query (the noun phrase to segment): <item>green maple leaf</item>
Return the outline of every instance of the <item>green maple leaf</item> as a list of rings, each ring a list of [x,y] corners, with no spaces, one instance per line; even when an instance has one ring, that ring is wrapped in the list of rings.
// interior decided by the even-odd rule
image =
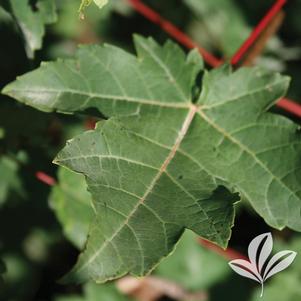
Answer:
[[[39,0],[36,5],[37,11],[33,10],[28,0],[6,0],[2,5],[9,11],[16,21],[23,35],[26,49],[28,57],[32,58],[35,51],[41,49],[42,45],[42,40],[45,33],[45,25],[53,23],[56,21],[57,17],[55,9],[55,4],[54,0]]]
[[[58,111],[67,113],[92,112],[112,118],[98,124],[97,128],[72,139],[58,156],[55,162],[85,175],[97,214],[90,230],[88,242],[77,264],[67,278],[76,281],[91,279],[102,282],[130,273],[134,275],[143,275],[152,270],[161,259],[169,254],[186,228],[224,247],[229,239],[234,216],[233,203],[236,199],[235,192],[239,193],[242,199],[250,202],[254,208],[271,226],[280,229],[286,226],[301,231],[300,168],[300,153],[301,149],[298,126],[286,118],[266,112],[287,90],[289,78],[257,68],[243,68],[233,73],[228,65],[210,72],[202,70],[204,64],[195,50],[186,57],[178,46],[170,42],[161,47],[151,39],[136,37],[135,41],[138,57],[133,56],[115,47],[84,46],[77,53],[76,59],[43,64],[38,70],[23,76],[5,88],[4,93],[43,111]],[[198,82],[202,75],[202,85]]]

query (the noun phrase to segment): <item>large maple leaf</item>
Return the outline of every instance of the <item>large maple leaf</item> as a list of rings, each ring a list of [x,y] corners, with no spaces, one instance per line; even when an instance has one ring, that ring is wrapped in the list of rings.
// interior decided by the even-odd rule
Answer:
[[[45,111],[76,112],[92,112],[110,118],[98,124],[97,128],[72,139],[58,156],[54,162],[86,175],[89,190],[92,194],[97,214],[91,226],[87,244],[77,264],[67,278],[76,281],[91,279],[102,282],[119,277],[125,274],[143,275],[151,271],[160,260],[171,252],[186,227],[206,238],[225,247],[229,238],[234,215],[233,204],[239,194],[241,198],[250,202],[254,208],[270,225],[279,229],[288,226],[296,230],[301,230],[300,170],[300,139],[297,125],[283,117],[266,112],[286,92],[289,82],[287,77],[265,71],[259,68],[243,68],[233,73],[228,65],[209,72],[202,70],[204,64],[195,50],[186,57],[179,47],[170,42],[161,47],[151,39],[136,37],[135,41],[138,58],[113,46],[84,46],[77,53],[76,59],[43,64],[39,69],[24,76],[5,88],[3,92],[25,103]]]

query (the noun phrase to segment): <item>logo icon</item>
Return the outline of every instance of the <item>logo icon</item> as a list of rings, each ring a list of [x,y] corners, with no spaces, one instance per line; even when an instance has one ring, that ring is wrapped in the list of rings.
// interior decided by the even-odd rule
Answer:
[[[260,297],[263,297],[264,288],[264,284],[267,279],[278,273],[282,271],[291,265],[295,258],[297,254],[296,252],[288,250],[281,251],[276,254],[269,260],[268,260],[273,248],[273,239],[271,233],[266,233],[258,236],[253,239],[249,245],[248,250],[248,254],[249,260],[240,259],[232,260],[229,264],[232,269],[238,274],[242,276],[253,280],[261,284],[261,293]]]

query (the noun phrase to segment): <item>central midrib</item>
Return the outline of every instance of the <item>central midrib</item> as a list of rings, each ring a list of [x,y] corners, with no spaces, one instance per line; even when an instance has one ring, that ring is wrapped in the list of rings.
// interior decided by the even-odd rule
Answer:
[[[191,104],[187,115],[183,123],[181,130],[180,130],[173,146],[168,155],[150,184],[148,188],[137,204],[135,206],[126,219],[110,238],[107,239],[101,247],[84,265],[79,268],[76,272],[83,270],[87,266],[93,262],[106,247],[109,243],[111,241],[120,233],[124,226],[128,224],[130,220],[137,210],[141,204],[143,204],[147,197],[151,192],[162,175],[166,170],[168,166],[174,157],[178,150],[198,110],[199,109],[197,105]]]

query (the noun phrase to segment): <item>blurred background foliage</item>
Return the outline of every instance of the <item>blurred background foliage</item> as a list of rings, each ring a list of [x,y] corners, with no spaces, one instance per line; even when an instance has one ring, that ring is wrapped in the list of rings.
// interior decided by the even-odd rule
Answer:
[[[7,301],[47,300],[58,301],[134,300],[135,296],[145,301],[158,300],[227,300],[252,301],[258,300],[259,288],[251,281],[241,278],[230,271],[225,258],[200,245],[194,234],[186,232],[173,255],[164,260],[156,269],[149,281],[126,279],[122,282],[99,285],[91,283],[83,285],[62,285],[57,281],[73,265],[79,252],[84,245],[90,221],[94,212],[84,179],[79,175],[57,167],[51,163],[52,159],[68,138],[90,128],[95,121],[83,116],[72,116],[37,112],[0,94],[0,300]],[[125,0],[113,0],[101,11],[93,4],[85,12],[85,19],[80,21],[78,13],[79,0],[0,0],[0,33],[1,37],[0,56],[0,88],[20,75],[39,66],[40,62],[71,57],[74,53],[78,44],[97,43],[112,43],[133,52],[132,33],[139,33],[146,36],[150,35],[162,42],[168,38],[167,34],[135,12]],[[218,56],[230,58],[274,1],[222,0],[145,0],[146,3],[191,36],[198,43]],[[301,103],[301,0],[290,0],[285,9],[285,17],[277,34],[270,39],[256,63],[269,69],[284,72],[293,78],[288,96]],[[272,231],[276,240],[277,248],[290,249],[301,252],[301,242],[299,234],[286,230],[279,232],[271,229],[245,205],[238,206],[236,224],[229,246],[246,254],[248,244],[253,237],[264,232]],[[295,301],[301,299],[301,262],[298,256],[295,265],[267,283],[264,300]],[[56,179],[57,184],[52,187],[38,180],[36,174],[39,170]]]

